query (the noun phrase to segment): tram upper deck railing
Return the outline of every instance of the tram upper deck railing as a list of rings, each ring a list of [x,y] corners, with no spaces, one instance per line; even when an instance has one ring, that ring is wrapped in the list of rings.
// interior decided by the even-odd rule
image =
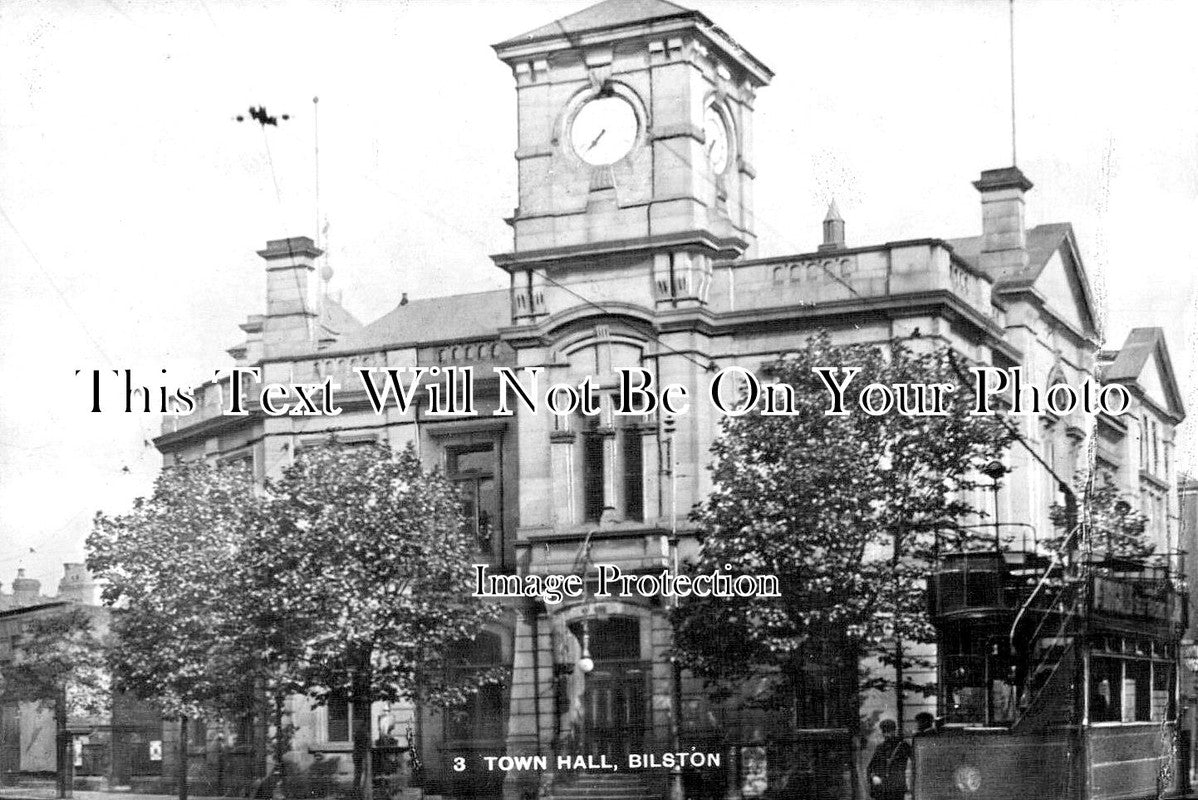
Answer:
[[[1050,570],[1053,561],[1047,554],[1013,543],[998,550],[991,539],[988,548],[975,540],[973,546],[939,553],[928,580],[929,610],[935,621],[949,621],[953,619],[1010,618],[1023,609],[1028,613],[1060,613],[1059,591],[1037,592],[1047,574],[1048,582],[1059,587],[1068,584],[1080,589],[1089,580],[1091,615],[1133,619],[1152,623],[1182,626],[1186,623],[1186,606],[1183,589],[1176,583],[1176,554],[1166,554],[1140,560],[1099,556],[1087,559],[1074,552],[1069,563]]]

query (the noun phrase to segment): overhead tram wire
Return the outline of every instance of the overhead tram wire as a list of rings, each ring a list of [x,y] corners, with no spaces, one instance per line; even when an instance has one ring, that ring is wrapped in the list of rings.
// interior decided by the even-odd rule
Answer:
[[[44,281],[57,295],[76,323],[101,357],[114,372],[118,372],[118,367],[84,321],[82,316],[74,307],[49,270],[44,265],[4,207],[0,204],[0,213],[37,268],[41,271]],[[139,419],[138,425],[144,441],[148,441],[154,436]],[[147,455],[144,451],[137,456],[142,461]]]
[[[38,269],[42,272],[45,282],[52,288],[96,350],[112,368],[116,370],[116,364],[108,355],[95,336],[83,321],[82,317],[72,304],[54,279],[49,270],[45,267],[5,209],[0,204],[0,214],[5,220]]]

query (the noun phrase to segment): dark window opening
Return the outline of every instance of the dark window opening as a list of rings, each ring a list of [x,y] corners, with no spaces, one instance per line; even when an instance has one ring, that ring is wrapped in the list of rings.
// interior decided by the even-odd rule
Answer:
[[[477,691],[471,694],[464,704],[446,709],[446,739],[502,740],[504,735],[505,701],[505,686],[500,683],[489,683],[478,687]],[[460,673],[462,677],[502,666],[502,651],[499,637],[494,634],[483,632],[472,642],[458,644],[450,650],[450,669]]]
[[[1090,702],[1090,718],[1092,722],[1116,722],[1122,720],[1122,662],[1117,658],[1094,657],[1091,661]]]
[[[623,433],[622,451],[624,471],[624,516],[626,520],[641,520],[643,516],[643,448],[641,434],[635,429],[625,429]]]
[[[585,624],[581,622],[574,622],[570,628],[581,644],[585,633],[590,657],[596,661],[611,661],[640,660],[640,625],[638,620],[634,618],[615,617],[603,620],[587,620]]]
[[[594,434],[589,434],[583,437],[583,468],[584,514],[585,521],[591,522],[600,520],[605,506],[604,477],[603,461],[604,437]]]
[[[343,690],[334,690],[330,695],[327,702],[327,716],[326,739],[330,742],[344,742],[350,740],[350,726],[351,710],[347,692]]]
[[[1175,681],[1174,664],[1154,661],[1152,668],[1151,718],[1153,721],[1172,720],[1176,718],[1175,694],[1173,690]]]
[[[205,747],[207,740],[207,725],[205,721],[201,719],[193,719],[189,721],[189,743],[191,747]]]

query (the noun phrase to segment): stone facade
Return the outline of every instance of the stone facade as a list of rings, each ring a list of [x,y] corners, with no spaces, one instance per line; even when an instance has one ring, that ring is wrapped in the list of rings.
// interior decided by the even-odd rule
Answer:
[[[267,416],[252,401],[247,416],[221,415],[229,401],[227,380],[198,387],[196,414],[168,418],[156,443],[167,465],[194,460],[249,462],[258,478],[277,474],[298,449],[333,435],[346,442],[414,443],[427,466],[444,468],[473,500],[480,562],[519,575],[573,572],[580,558],[617,565],[626,572],[660,571],[697,550],[686,512],[710,490],[709,451],[720,417],[704,397],[712,371],[732,364],[754,371],[821,330],[843,344],[901,340],[950,345],[976,363],[1023,367],[1028,383],[1042,390],[1057,379],[1075,385],[1100,375],[1100,326],[1076,240],[1067,223],[1025,229],[1022,210],[1032,183],[1015,167],[984,171],[975,185],[981,196],[981,228],[966,239],[931,236],[864,246],[846,245],[844,220],[830,209],[823,243],[802,254],[754,258],[752,128],[757,96],[773,75],[703,14],[665,2],[621,3],[609,1],[495,46],[515,78],[520,143],[515,155],[519,181],[511,251],[493,257],[510,276],[510,290],[410,301],[364,326],[329,296],[319,251],[308,237],[274,240],[259,254],[267,264],[266,309],[241,325],[247,339],[229,351],[241,366],[261,366],[264,382],[338,384],[343,413],[335,417]],[[658,601],[609,600],[547,605],[532,601],[510,603],[508,615],[489,630],[492,656],[513,671],[502,697],[482,698],[466,719],[447,719],[433,709],[373,708],[374,733],[392,724],[412,729],[434,790],[460,796],[535,796],[545,778],[535,772],[455,775],[450,765],[456,755],[552,755],[570,742],[560,702],[579,659],[580,631],[596,660],[585,691],[595,738],[621,729],[626,746],[659,752],[672,745],[674,698],[667,611]],[[359,368],[474,366],[477,416],[431,416],[426,399],[407,411],[371,412],[355,372]],[[697,681],[683,675],[679,742],[726,753],[733,766],[741,750],[787,730],[775,718],[712,703]],[[493,366],[540,368],[540,389],[593,376],[603,409],[596,419],[525,413],[492,417],[500,399]],[[997,495],[999,522],[1032,535],[1049,532],[1048,508],[1060,496],[1056,481],[1026,450],[1016,447]],[[295,697],[291,717],[300,726],[292,757],[299,770],[343,777],[350,772],[343,709],[317,708]],[[1085,467],[1096,424],[1093,416],[1044,413],[1015,420],[1027,444],[1061,476]],[[619,417],[612,414],[616,369],[647,368],[658,385],[685,385],[693,402],[686,414]],[[1176,496],[1167,473],[1136,471],[1136,433],[1109,433],[1099,455],[1133,496],[1149,481],[1167,496],[1162,512],[1150,493],[1141,495],[1167,543]],[[573,130],[583,107],[606,99],[634,119],[628,150],[609,163],[591,163]],[[846,720],[825,719],[805,733],[792,767],[813,770],[819,751],[847,730]],[[1136,396],[1166,443],[1183,413],[1146,389]],[[868,697],[865,715],[893,714],[893,697]],[[935,701],[915,695],[905,703],[906,724]],[[1122,418],[1098,420],[1105,432],[1142,424]]]

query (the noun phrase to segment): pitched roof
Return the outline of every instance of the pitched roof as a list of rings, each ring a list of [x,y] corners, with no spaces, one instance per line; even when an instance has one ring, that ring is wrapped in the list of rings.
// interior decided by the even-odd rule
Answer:
[[[1052,223],[1035,226],[1027,231],[1027,246],[1028,256],[1027,265],[1021,269],[991,276],[995,279],[996,288],[1005,285],[1034,282],[1046,266],[1053,253],[1057,251],[1064,240],[1072,235],[1072,227],[1070,223]],[[957,254],[974,266],[980,268],[981,236],[947,240]]]
[[[1139,380],[1149,360],[1154,354],[1158,355],[1163,388],[1170,407],[1167,411],[1184,418],[1184,408],[1171,363],[1163,329],[1159,327],[1132,328],[1120,350],[1101,354],[1100,359],[1107,362],[1102,365],[1102,377],[1104,381],[1134,383]]]
[[[1064,247],[1075,267],[1075,276],[1080,296],[1076,299],[1085,324],[1096,332],[1099,327],[1095,313],[1094,299],[1085,270],[1079,255],[1071,223],[1047,223],[1026,230],[1027,261],[1025,266],[990,271],[996,293],[1005,289],[1030,286],[1038,281],[1051,261],[1053,255]],[[946,240],[957,255],[980,271],[982,236]]]
[[[322,302],[320,324],[333,335],[343,335],[363,328],[362,323],[355,317],[338,301],[330,297],[325,297]]]
[[[496,335],[500,327],[509,326],[511,319],[510,292],[506,289],[413,300],[399,305],[382,317],[342,337],[325,352],[354,351],[412,344],[488,337]]]
[[[599,3],[545,25],[498,43],[496,48],[522,44],[542,39],[564,37],[568,38],[575,33],[592,30],[628,26],[659,19],[693,17],[710,22],[700,12],[680,6],[666,0],[605,0]]]

